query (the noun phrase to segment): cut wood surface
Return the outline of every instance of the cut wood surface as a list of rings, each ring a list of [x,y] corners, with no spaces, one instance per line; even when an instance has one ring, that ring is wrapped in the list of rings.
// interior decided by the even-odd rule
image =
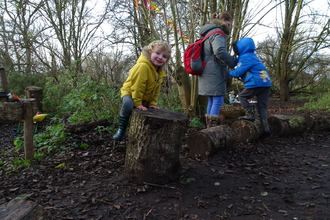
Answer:
[[[306,121],[304,117],[302,116],[293,116],[277,115],[273,115],[268,118],[269,125],[271,129],[272,135],[279,136],[292,136],[290,135],[300,134],[304,132],[308,129]]]
[[[179,155],[186,130],[186,126],[189,118],[184,114],[168,110],[160,109],[161,110],[150,109],[143,111],[136,109],[134,109],[132,113],[128,135],[128,140],[125,161],[125,173],[128,179],[137,183],[151,183],[164,184],[177,179],[180,175],[180,168]]]
[[[227,125],[218,125],[220,126],[213,127],[195,132],[188,136],[186,140],[189,149],[189,153],[192,155],[200,156],[204,158],[210,157],[220,150],[229,147],[233,146],[233,136],[232,138],[233,133],[231,128]]]

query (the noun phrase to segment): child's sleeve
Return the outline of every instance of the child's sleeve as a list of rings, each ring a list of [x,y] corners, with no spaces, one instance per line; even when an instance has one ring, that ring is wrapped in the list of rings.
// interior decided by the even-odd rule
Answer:
[[[236,60],[238,61],[237,65],[235,69],[229,71],[229,75],[232,77],[237,78],[244,76],[248,70],[249,70],[251,66],[251,62],[248,61],[250,60],[239,60],[241,61]]]
[[[131,86],[132,98],[135,107],[138,106],[142,105],[143,96],[146,88],[146,82],[148,77],[147,72],[148,72],[145,66],[141,65],[132,73],[131,78]]]

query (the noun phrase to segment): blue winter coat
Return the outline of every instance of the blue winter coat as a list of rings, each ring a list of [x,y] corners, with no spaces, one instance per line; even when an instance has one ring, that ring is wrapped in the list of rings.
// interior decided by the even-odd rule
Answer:
[[[268,87],[273,86],[268,72],[264,65],[259,59],[255,53],[255,44],[252,38],[244,38],[236,42],[237,51],[238,51],[237,67],[233,70],[229,71],[229,76],[236,78],[241,77],[243,81],[246,88]]]

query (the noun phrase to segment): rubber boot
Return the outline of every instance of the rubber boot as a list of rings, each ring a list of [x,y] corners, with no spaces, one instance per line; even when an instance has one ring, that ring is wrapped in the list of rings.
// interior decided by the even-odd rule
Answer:
[[[117,132],[114,136],[113,134],[113,139],[116,140],[122,140],[124,136],[128,125],[129,119],[131,117],[124,116],[120,116],[119,123],[119,127]]]
[[[217,115],[210,115],[206,114],[205,116],[206,120],[206,124],[207,128],[219,126],[221,123],[221,116]]]
[[[261,119],[261,123],[263,128],[263,133],[262,138],[266,138],[270,136],[271,132],[270,134],[270,130],[267,119]]]
[[[247,108],[245,110],[245,116],[240,117],[237,119],[242,120],[244,120],[253,121],[251,122],[255,121],[255,116],[254,118],[255,113],[254,109],[251,107]]]

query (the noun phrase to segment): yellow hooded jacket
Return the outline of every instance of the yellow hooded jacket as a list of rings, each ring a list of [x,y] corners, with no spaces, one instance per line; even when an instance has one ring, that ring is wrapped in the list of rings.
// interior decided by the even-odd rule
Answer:
[[[121,89],[121,97],[127,95],[131,95],[134,103],[135,107],[142,105],[146,107],[152,105],[156,105],[160,88],[161,83],[163,82],[166,75],[165,71],[161,69],[158,73],[155,65],[154,66],[148,58],[142,53],[138,59],[135,65],[130,69],[128,77],[124,83]]]

